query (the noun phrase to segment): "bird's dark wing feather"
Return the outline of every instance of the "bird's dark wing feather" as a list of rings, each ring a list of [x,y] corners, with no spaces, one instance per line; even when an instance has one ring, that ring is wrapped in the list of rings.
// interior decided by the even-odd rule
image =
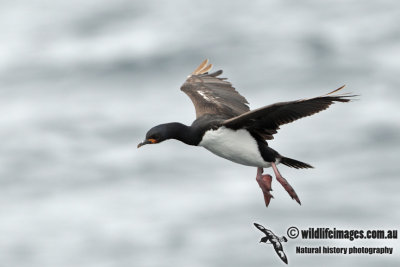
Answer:
[[[274,248],[280,259],[287,264],[288,264],[288,261],[286,255],[283,250],[283,248],[280,242],[278,241],[274,243],[273,244]]]
[[[224,115],[228,118],[234,117],[249,111],[248,103],[246,99],[236,91],[230,82],[226,81],[226,79],[218,77],[223,72],[221,70],[211,73],[207,72],[212,68],[212,64],[208,64],[208,60],[204,60],[200,65],[187,79],[180,89],[187,94],[195,106],[196,116],[198,118],[205,114],[215,114]]]
[[[261,231],[265,233],[266,233],[267,229],[261,225],[257,223],[254,223],[255,227]]]
[[[279,126],[289,123],[301,118],[312,115],[326,109],[335,102],[349,102],[354,95],[345,94],[337,95],[332,94],[343,88],[343,86],[325,95],[312,98],[286,102],[277,103],[253,110],[227,120],[223,122],[224,126],[234,129],[245,128],[257,133],[263,138],[268,140],[273,139],[273,134],[277,133]]]
[[[270,238],[275,237],[277,236],[271,231],[272,230],[267,229],[261,225],[257,223],[254,223],[255,227],[261,231],[265,234],[266,234],[266,236]]]

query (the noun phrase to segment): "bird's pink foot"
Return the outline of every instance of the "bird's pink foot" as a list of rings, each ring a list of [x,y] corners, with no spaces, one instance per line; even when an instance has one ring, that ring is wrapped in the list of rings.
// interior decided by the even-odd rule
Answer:
[[[275,163],[271,163],[273,169],[277,180],[284,188],[289,194],[293,200],[294,198],[298,204],[302,205],[301,204],[300,200],[292,186],[291,186],[285,178],[281,175],[276,166]]]
[[[288,183],[286,179],[281,176],[276,176],[276,178],[281,184],[287,192],[288,192],[292,199],[295,199],[297,203],[301,204],[300,200],[292,186]]]
[[[269,192],[272,191],[271,183],[272,181],[272,176],[268,174],[267,175],[263,175],[263,168],[260,168],[260,166],[257,170],[257,174],[256,179],[259,185],[262,190],[264,196],[264,200],[267,207],[268,207],[269,204],[272,197],[273,198],[272,194]]]

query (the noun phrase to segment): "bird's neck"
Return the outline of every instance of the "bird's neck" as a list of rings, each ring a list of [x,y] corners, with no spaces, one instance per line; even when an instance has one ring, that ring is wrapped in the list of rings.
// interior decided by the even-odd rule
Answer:
[[[202,137],[197,134],[196,133],[192,127],[185,125],[181,123],[174,122],[172,123],[168,123],[166,124],[168,131],[168,139],[175,139],[180,141],[186,144],[191,145],[197,146],[200,142]]]

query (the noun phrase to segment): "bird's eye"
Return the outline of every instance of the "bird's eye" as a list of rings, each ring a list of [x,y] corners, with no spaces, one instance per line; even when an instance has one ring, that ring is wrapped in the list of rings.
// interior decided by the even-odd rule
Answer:
[[[158,141],[159,139],[159,135],[155,134],[152,135],[147,138],[147,140],[151,140]]]

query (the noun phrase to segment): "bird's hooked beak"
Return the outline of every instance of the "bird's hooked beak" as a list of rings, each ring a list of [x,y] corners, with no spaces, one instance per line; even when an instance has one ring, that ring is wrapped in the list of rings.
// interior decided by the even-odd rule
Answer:
[[[150,139],[146,140],[142,142],[137,145],[137,148],[139,148],[144,145],[149,144],[153,144],[157,143],[157,140],[155,139]]]

